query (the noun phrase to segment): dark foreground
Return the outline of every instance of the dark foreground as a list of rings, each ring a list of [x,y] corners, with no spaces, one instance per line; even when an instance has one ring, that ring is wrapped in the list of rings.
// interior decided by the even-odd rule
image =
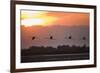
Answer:
[[[71,60],[82,60],[89,59],[89,54],[87,53],[80,53],[78,54],[62,54],[48,55],[38,55],[28,56],[24,56],[20,57],[22,58],[21,62],[39,62],[52,61],[58,61]]]
[[[48,47],[44,48],[46,47],[37,47],[33,46],[28,49],[24,50],[26,49],[21,50],[21,62],[25,63],[26,62],[39,62],[54,61],[63,61],[67,60],[65,61],[70,60],[85,60],[89,59],[89,47],[83,46],[84,47],[73,46],[71,47],[67,45],[68,46],[59,46],[56,48]]]

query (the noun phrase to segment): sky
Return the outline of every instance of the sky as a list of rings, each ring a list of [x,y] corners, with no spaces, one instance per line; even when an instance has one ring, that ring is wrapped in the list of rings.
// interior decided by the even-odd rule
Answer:
[[[89,14],[87,13],[82,13],[68,12],[59,12],[45,11],[28,11],[22,10],[21,13],[21,25],[29,26],[38,25],[45,26],[58,25],[73,26],[90,25],[89,24]]]
[[[48,47],[48,46],[56,48],[57,46],[62,45],[67,45],[71,46],[74,45],[79,46],[83,46],[85,43],[88,47],[89,45],[89,13],[84,13],[68,12],[61,12],[45,11],[28,11],[22,10],[21,13],[21,45],[22,49],[25,48],[23,49],[27,48],[26,49],[32,46],[41,46]],[[67,37],[72,36],[72,39],[71,40],[67,39],[64,38],[69,38]],[[49,37],[52,36],[53,36],[54,40],[50,40]],[[82,37],[86,37],[86,41],[84,41],[83,42]],[[32,40],[32,38],[34,35],[36,39],[34,40]]]

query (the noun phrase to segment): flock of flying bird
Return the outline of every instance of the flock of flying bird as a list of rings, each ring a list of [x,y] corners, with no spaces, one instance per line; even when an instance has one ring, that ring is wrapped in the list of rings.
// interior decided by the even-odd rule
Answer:
[[[54,40],[53,36],[51,36],[47,39]],[[35,40],[37,38],[34,36],[33,35],[32,40]],[[82,37],[82,40],[86,40],[86,37]],[[69,36],[68,39],[72,39],[72,36]]]

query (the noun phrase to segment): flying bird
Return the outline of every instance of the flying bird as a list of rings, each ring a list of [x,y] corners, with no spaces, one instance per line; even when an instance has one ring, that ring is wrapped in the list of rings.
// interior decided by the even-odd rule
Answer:
[[[86,40],[86,37],[81,38],[84,40]]]
[[[67,38],[72,39],[72,37],[70,36]]]
[[[53,36],[50,36],[50,40],[53,40]]]
[[[33,35],[32,40],[35,40],[37,38],[34,36]]]

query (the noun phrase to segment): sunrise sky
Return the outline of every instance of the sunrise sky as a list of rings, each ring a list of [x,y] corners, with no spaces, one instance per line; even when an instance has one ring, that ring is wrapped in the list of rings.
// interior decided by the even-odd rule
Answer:
[[[44,26],[59,25],[74,26],[89,25],[89,14],[87,13],[82,13],[68,12],[59,12],[45,11],[28,11],[22,10],[21,13],[21,25],[28,26],[32,26],[36,25],[34,26],[39,25]]]
[[[43,46],[48,47],[46,46],[56,47],[60,45],[76,45],[80,46],[85,45],[83,44],[89,45],[89,13],[84,13],[68,12],[63,12],[47,11],[35,11],[21,10],[21,47],[24,48],[29,48],[31,46]],[[69,36],[72,36],[73,39],[69,40],[64,38]],[[50,35],[51,37],[52,35],[55,40],[51,40],[49,39]],[[88,39],[85,41],[83,41],[82,38],[84,36]],[[34,40],[32,40],[33,35],[36,39]]]

